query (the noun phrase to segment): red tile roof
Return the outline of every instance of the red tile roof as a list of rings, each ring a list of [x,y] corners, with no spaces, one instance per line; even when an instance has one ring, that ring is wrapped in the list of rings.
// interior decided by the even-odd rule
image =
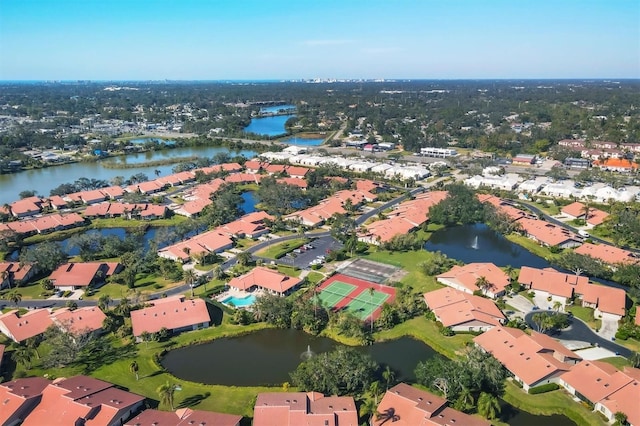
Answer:
[[[50,279],[56,287],[69,286],[85,287],[90,285],[96,278],[104,280],[115,272],[119,267],[119,263],[84,262],[67,263],[60,266],[51,274]]]
[[[231,287],[237,288],[241,290],[248,290],[254,287],[264,288],[281,294],[285,293],[302,282],[300,279],[294,277],[290,277],[286,275],[264,267],[256,267],[251,271],[239,277],[234,278],[227,284]]]
[[[495,295],[505,291],[506,286],[510,284],[509,276],[493,263],[472,263],[462,266],[457,265],[447,272],[441,274],[436,277],[438,281],[446,285],[452,283],[467,289],[469,293],[480,290],[475,283],[482,277],[486,278],[492,286],[486,293],[490,295]]]
[[[626,159],[609,158],[602,161],[598,160],[594,161],[594,166],[605,168],[615,168],[620,169],[635,170],[639,168],[638,164]]]
[[[37,309],[28,312],[21,316],[19,315],[17,310],[13,310],[1,315],[0,316],[0,331],[16,342],[21,342],[27,339],[44,333],[48,327],[52,325],[53,323],[49,315],[49,311],[45,309]]]
[[[640,257],[636,256],[632,252],[609,245],[603,244],[597,244],[586,243],[575,249],[575,253],[592,257],[601,261],[612,265],[619,264],[627,264],[640,262]]]
[[[537,219],[525,218],[518,220],[523,229],[528,235],[532,236],[537,240],[547,245],[552,246],[560,245],[564,243],[573,241],[577,243],[581,243],[581,239],[575,234],[561,227],[548,222]]]
[[[583,203],[575,202],[562,208],[561,211],[566,214],[573,217],[578,218],[584,218],[585,206]],[[586,221],[589,224],[595,226],[603,223],[605,219],[609,216],[609,214],[601,210],[591,207],[589,209],[589,216]]]
[[[277,183],[289,185],[294,186],[301,188],[306,189],[308,186],[307,182],[303,179],[295,177],[284,177],[286,178],[281,178],[277,179]]]
[[[159,255],[177,260],[187,261],[193,255],[200,253],[215,253],[225,249],[233,245],[233,241],[229,236],[222,233],[218,230],[213,230],[195,236],[187,240],[167,247],[159,250]]]
[[[398,415],[397,420],[390,421],[384,415],[379,418],[374,416],[373,426],[380,426],[392,423],[397,426],[450,426],[454,425],[475,426],[490,426],[489,422],[480,418],[466,414],[448,407],[447,400],[429,392],[415,388],[405,383],[400,383],[387,391],[383,397],[376,411],[380,413],[388,413]]]
[[[472,322],[480,322],[490,326],[496,326],[506,319],[503,314],[493,301],[479,296],[472,295],[447,287],[424,294],[424,298],[427,305],[434,313],[441,323],[446,327],[453,327],[463,325]]]
[[[616,315],[621,317],[625,315],[626,297],[626,292],[622,289],[594,284],[588,284],[581,287],[578,292],[582,294],[582,300],[589,304],[596,305],[599,311]]]
[[[50,381],[44,378],[36,377],[24,378],[0,384],[0,401],[2,401],[2,408],[0,411],[0,425],[8,425],[12,424],[25,416],[28,412],[34,399],[38,398],[42,392],[48,385]]]
[[[150,409],[144,411],[124,424],[127,426],[177,426],[200,425],[223,426],[239,426],[242,416],[198,410],[193,410],[189,408],[184,408],[172,412],[168,412]]]
[[[358,416],[353,398],[349,396],[337,397],[338,396],[326,397],[318,393],[290,392],[283,392],[279,393],[260,393],[257,398],[254,410],[253,426],[283,426],[287,425],[330,426],[358,426]]]
[[[570,351],[553,339],[545,335],[533,331],[531,336],[518,329],[498,326],[474,338],[474,342],[490,353],[497,359],[511,372],[529,386],[533,385],[543,379],[568,371],[572,366],[563,360],[578,360],[582,358]]]
[[[541,269],[523,266],[520,271],[518,282],[521,284],[536,290],[544,291],[553,295],[569,298],[573,296],[574,292],[577,294],[582,287],[588,285],[589,278],[585,276],[581,276],[559,272],[551,268]]]
[[[131,312],[131,319],[134,336],[139,336],[144,332],[154,333],[159,331],[163,328],[170,330],[174,330],[201,324],[205,323],[208,325],[211,320],[205,301],[201,299],[186,299],[182,296],[175,296],[167,298],[155,300],[151,302],[152,306],[137,310]]]
[[[51,315],[52,320],[67,332],[78,335],[96,331],[101,329],[106,316],[98,307],[92,306],[87,307],[83,307],[72,310],[64,308],[54,311]]]
[[[18,262],[0,262],[0,289],[2,286],[3,282],[1,273],[5,272],[9,273],[7,278],[13,282],[20,282],[24,280],[29,274],[33,268],[31,264],[22,264],[22,265]]]

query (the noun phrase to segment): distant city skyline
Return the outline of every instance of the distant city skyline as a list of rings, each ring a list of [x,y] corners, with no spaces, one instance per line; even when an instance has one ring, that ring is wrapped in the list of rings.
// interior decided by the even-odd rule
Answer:
[[[636,0],[447,0],[349,0],[297,1],[113,0],[94,1],[82,0],[8,0],[0,2],[0,80],[268,80],[337,79],[615,79],[640,78],[640,2]]]

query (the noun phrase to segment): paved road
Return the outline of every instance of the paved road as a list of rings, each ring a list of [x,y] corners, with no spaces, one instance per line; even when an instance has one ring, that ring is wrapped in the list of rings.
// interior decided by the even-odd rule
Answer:
[[[555,333],[551,335],[554,338],[560,340],[567,340],[588,342],[592,345],[596,345],[602,347],[627,358],[631,358],[632,351],[610,340],[604,339],[597,334],[586,324],[578,318],[572,317],[570,321],[570,326],[566,329]],[[532,316],[537,312],[544,312],[542,311],[532,311],[525,315],[525,320],[531,328],[535,330],[536,327],[532,320]]]

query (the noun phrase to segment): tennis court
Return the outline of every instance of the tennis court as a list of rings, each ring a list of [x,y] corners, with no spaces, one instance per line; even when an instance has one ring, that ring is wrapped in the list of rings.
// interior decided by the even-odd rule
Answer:
[[[337,311],[344,310],[356,316],[362,320],[375,319],[379,316],[381,306],[385,303],[391,303],[395,298],[395,289],[391,287],[345,275],[340,274],[336,274],[323,283],[319,288],[319,298],[325,306],[329,307]]]
[[[363,280],[378,283],[383,283],[392,275],[397,272],[398,268],[393,266],[371,261],[364,259],[357,259],[346,266],[340,269],[339,273]]]

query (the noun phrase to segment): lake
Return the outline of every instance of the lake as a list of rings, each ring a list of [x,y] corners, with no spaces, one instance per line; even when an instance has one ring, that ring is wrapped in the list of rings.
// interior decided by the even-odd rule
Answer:
[[[289,375],[303,359],[308,347],[315,354],[331,351],[341,344],[327,338],[315,337],[297,330],[266,329],[242,336],[218,339],[208,343],[190,346],[172,350],[165,355],[161,363],[170,373],[179,378],[199,383],[233,386],[279,386],[290,380]],[[406,337],[400,339],[355,348],[360,351],[368,354],[381,365],[389,365],[396,373],[396,381],[415,382],[414,370],[418,363],[439,355],[423,342]],[[575,426],[574,422],[561,415],[545,416],[537,416],[517,409],[502,401],[503,412],[502,419],[512,425],[525,426]]]
[[[260,113],[263,114],[274,114],[282,112],[286,112],[288,113],[295,112],[296,108],[296,106],[294,105],[288,104],[286,105],[279,105],[275,106],[263,107],[260,109]]]
[[[490,262],[502,267],[509,265],[515,268],[526,266],[541,268],[551,267],[549,263],[544,259],[533,254],[520,246],[509,241],[505,237],[494,231],[484,224],[476,224],[445,228],[434,233],[425,245],[425,249],[432,251],[439,251],[451,258],[467,263],[480,262]]]
[[[109,181],[117,176],[129,177],[138,173],[144,173],[151,179],[155,178],[154,170],[159,170],[162,176],[172,174],[173,164],[158,166],[145,166],[141,164],[148,161],[171,159],[176,159],[180,157],[191,157],[210,158],[221,152],[228,153],[232,155],[242,155],[248,158],[254,157],[256,152],[248,150],[234,151],[224,147],[204,147],[188,147],[145,152],[110,158],[94,162],[82,162],[31,170],[22,171],[17,173],[0,175],[0,205],[18,200],[18,194],[24,190],[33,190],[42,196],[49,196],[51,190],[65,183],[72,183],[82,177]],[[104,162],[115,162],[126,164],[139,164],[141,166],[125,169],[103,167]]]
[[[244,128],[244,132],[265,136],[278,136],[286,134],[285,123],[289,119],[296,116],[292,114],[285,115],[282,115],[259,118],[253,118],[248,126]]]

